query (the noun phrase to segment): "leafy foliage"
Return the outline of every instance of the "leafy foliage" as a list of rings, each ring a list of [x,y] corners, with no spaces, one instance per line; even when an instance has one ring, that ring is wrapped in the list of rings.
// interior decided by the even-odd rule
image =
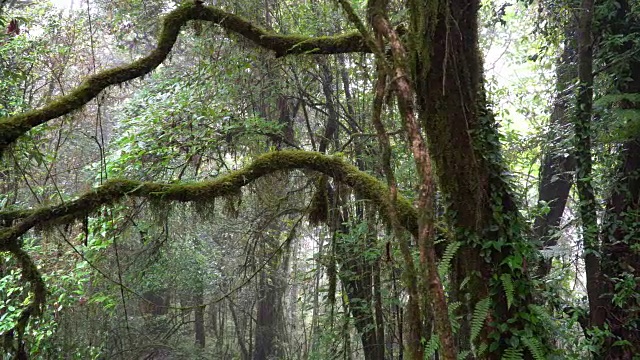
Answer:
[[[541,342],[537,339],[528,337],[523,337],[522,341],[526,347],[531,353],[532,354],[534,359],[537,360],[543,360],[545,359],[544,352],[544,345],[540,343]]]

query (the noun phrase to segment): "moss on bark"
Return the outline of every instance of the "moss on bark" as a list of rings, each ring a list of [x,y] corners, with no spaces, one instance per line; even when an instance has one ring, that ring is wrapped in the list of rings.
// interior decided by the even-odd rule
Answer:
[[[42,277],[28,254],[20,247],[19,238],[33,227],[63,222],[69,222],[130,196],[147,198],[155,202],[193,202],[202,207],[213,202],[217,198],[237,195],[241,188],[262,177],[276,172],[303,169],[319,172],[353,188],[360,197],[369,200],[380,209],[382,217],[388,219],[392,210],[387,187],[374,177],[359,170],[339,157],[329,156],[320,153],[301,151],[279,151],[265,154],[257,158],[247,167],[221,176],[213,180],[193,183],[164,184],[122,179],[114,179],[72,201],[55,206],[43,207],[38,209],[0,212],[0,219],[5,223],[16,223],[10,227],[0,228],[0,251],[8,251],[19,261],[26,281],[32,284],[33,300],[21,317],[18,330],[24,327],[31,315],[39,314],[46,297],[46,288]],[[415,236],[417,232],[417,222],[416,211],[408,200],[398,196],[395,206],[398,218],[403,226]]]
[[[351,187],[363,198],[368,199],[379,208],[383,217],[387,218],[391,210],[391,206],[388,196],[388,189],[381,181],[349,164],[341,158],[314,152],[292,150],[267,153],[257,158],[245,168],[231,172],[212,180],[194,183],[165,184],[122,179],[114,179],[72,201],[60,205],[40,208],[29,211],[0,212],[0,220],[18,222],[14,226],[0,230],[0,250],[7,250],[14,245],[18,238],[35,226],[55,222],[70,221],[95,211],[105,205],[110,205],[127,196],[143,197],[154,201],[208,203],[218,198],[236,195],[241,188],[262,177],[280,171],[288,171],[298,169],[317,171]],[[415,210],[409,201],[399,196],[394,207],[401,225],[414,235],[417,233],[417,223]]]

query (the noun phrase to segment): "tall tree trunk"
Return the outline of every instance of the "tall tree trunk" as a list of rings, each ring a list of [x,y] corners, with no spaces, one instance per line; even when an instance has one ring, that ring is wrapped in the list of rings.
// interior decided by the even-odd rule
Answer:
[[[242,355],[241,360],[249,360],[251,351],[251,345],[247,346],[245,339],[244,331],[245,323],[247,322],[241,322],[236,313],[235,309],[236,305],[229,299],[229,304],[228,304],[231,316],[234,323],[234,327],[239,347]]]
[[[601,296],[601,278],[600,263],[598,256],[600,249],[598,242],[597,205],[592,184],[592,142],[591,138],[592,130],[591,124],[593,101],[593,51],[592,44],[593,0],[583,0],[579,13],[578,38],[578,73],[579,81],[577,95],[575,129],[576,182],[578,195],[580,200],[579,209],[581,221],[586,275],[586,284],[590,313],[589,324],[593,327],[602,327],[606,315],[604,311],[604,302]]]
[[[267,271],[263,271],[260,275],[257,308],[255,334],[255,344],[253,356],[254,360],[268,359],[277,356],[277,346],[276,342],[278,329],[277,324],[277,319],[280,315],[278,311],[280,300],[277,295],[271,278],[267,273]]]
[[[348,306],[349,311],[354,320],[354,326],[360,335],[365,360],[373,360],[382,359],[379,354],[384,354],[384,343],[378,341],[379,334],[374,315],[373,288],[373,263],[379,259],[366,259],[365,249],[375,248],[375,239],[366,234],[353,233],[349,227],[343,225],[340,230],[341,236],[336,237],[336,248],[337,260],[340,265],[338,275],[343,286],[349,301]],[[345,242],[341,237],[359,237],[361,238]],[[348,217],[344,217],[340,223],[344,224],[348,223]],[[358,221],[364,221],[361,217]]]
[[[450,222],[455,230],[456,238],[462,245],[454,260],[452,282],[455,298],[464,304],[461,310],[463,330],[467,328],[467,333],[459,334],[460,350],[471,350],[470,317],[480,304],[490,303],[490,312],[475,311],[484,318],[473,320],[483,322],[484,326],[475,343],[488,345],[491,350],[484,358],[497,359],[511,346],[506,340],[515,337],[525,341],[545,342],[542,329],[517,314],[529,312],[527,306],[532,300],[532,287],[526,273],[526,259],[530,250],[521,235],[523,225],[507,179],[503,175],[505,171],[495,121],[484,96],[482,63],[478,47],[478,30],[477,13],[480,5],[478,0],[411,0],[410,5],[412,10],[409,39],[414,49],[411,61],[419,108],[419,117],[428,137],[429,150],[434,161],[438,183],[447,203]],[[504,282],[513,283],[518,290],[514,298],[504,290]],[[521,345],[520,349],[530,358],[532,353]],[[510,323],[507,327],[497,325]]]
[[[588,296],[597,298],[595,305],[590,301],[591,327],[607,327],[607,335],[597,355],[599,359],[614,360],[634,360],[640,352],[640,305],[636,295],[640,293],[640,215],[640,138],[634,130],[620,146],[619,165],[613,177],[615,181],[607,202],[600,235],[601,246],[600,267],[602,284]],[[613,92],[621,99],[613,104],[614,111],[640,111],[640,102],[635,100],[640,90],[640,61],[636,55],[626,58],[630,52],[635,51],[637,46],[632,39],[621,44],[614,49],[627,62],[613,67],[617,85]],[[630,1],[620,1],[615,18],[601,25],[601,43],[606,43],[610,36],[615,38],[638,34],[637,16],[634,20]]]
[[[255,325],[255,345],[253,355],[253,360],[279,358],[283,355],[281,347],[284,343],[284,323],[285,315],[283,309],[283,300],[286,290],[286,281],[283,276],[288,263],[285,258],[289,256],[287,251],[282,249],[277,239],[270,235],[282,233],[286,228],[282,223],[270,224],[263,232],[263,237],[259,239],[263,260],[268,262],[259,275],[257,307]]]

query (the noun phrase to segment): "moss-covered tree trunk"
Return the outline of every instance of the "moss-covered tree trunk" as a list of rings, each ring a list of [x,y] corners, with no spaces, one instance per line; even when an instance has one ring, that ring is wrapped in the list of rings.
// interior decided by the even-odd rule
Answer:
[[[478,0],[414,0],[410,2],[412,12],[409,42],[412,46],[412,68],[419,106],[419,117],[428,139],[429,150],[434,161],[440,188],[446,200],[450,222],[455,230],[456,240],[463,243],[454,260],[451,291],[462,304],[462,327],[458,335],[460,351],[473,349],[470,342],[489,345],[489,350],[482,358],[500,358],[508,348],[513,347],[527,356],[531,356],[529,347],[515,342],[516,337],[524,342],[544,342],[542,331],[517,314],[528,312],[527,307],[531,300],[531,286],[525,272],[527,247],[522,238],[522,224],[507,180],[503,177],[504,167],[495,123],[484,95],[481,56],[478,47],[478,28],[477,15],[480,4]],[[483,324],[483,329],[474,340],[473,322]],[[514,294],[502,289],[505,282],[515,285]],[[480,308],[489,301],[488,313]],[[480,319],[470,319],[477,306],[476,314]],[[533,345],[542,350],[543,346]]]
[[[615,181],[608,197],[600,235],[599,260],[600,282],[598,287],[588,294],[593,297],[598,301],[590,302],[590,326],[606,329],[602,343],[596,358],[610,360],[616,359],[627,360],[636,359],[640,351],[640,303],[637,298],[640,290],[640,137],[636,132],[630,132],[627,139],[619,147],[620,154],[618,167],[612,177]],[[636,55],[627,58],[629,52],[635,51],[638,45],[631,39],[611,48],[601,45],[604,50],[613,50],[614,54],[607,53],[600,56],[619,57],[625,60],[613,68],[617,83],[612,93],[621,98],[612,105],[614,111],[627,112],[640,112],[640,104],[637,100],[637,96],[640,92],[640,61]],[[600,24],[601,44],[609,43],[611,39],[637,35],[640,31],[637,21],[637,15],[632,14],[633,5],[627,1],[616,2],[616,17]],[[588,274],[595,269],[587,268]]]

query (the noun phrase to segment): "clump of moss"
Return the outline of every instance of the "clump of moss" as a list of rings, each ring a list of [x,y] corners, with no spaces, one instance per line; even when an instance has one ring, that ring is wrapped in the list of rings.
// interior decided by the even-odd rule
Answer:
[[[240,209],[242,202],[242,192],[238,191],[236,194],[230,195],[224,197],[224,202],[222,210],[224,215],[234,218],[238,218],[240,214]]]
[[[315,191],[311,201],[308,213],[308,219],[311,225],[315,226],[324,223],[328,221],[329,206],[328,201],[328,193],[327,188],[328,184],[328,180],[327,176],[319,176],[317,180],[316,179]]]

